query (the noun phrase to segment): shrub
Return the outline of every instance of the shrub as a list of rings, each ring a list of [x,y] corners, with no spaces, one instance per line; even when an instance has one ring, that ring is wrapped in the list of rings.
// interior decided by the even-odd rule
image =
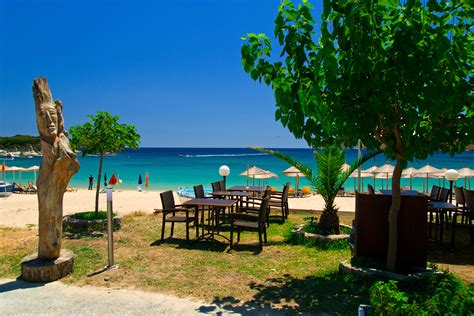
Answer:
[[[95,212],[86,212],[76,213],[69,216],[72,218],[82,220],[100,220],[107,219],[107,212],[105,211],[100,211],[96,214]],[[114,216],[116,215],[114,214],[113,214]]]
[[[370,300],[372,307],[372,312],[377,315],[442,315],[448,314],[455,315],[468,315],[474,313],[474,290],[463,283],[452,275],[447,272],[433,274],[428,278],[421,280],[417,280],[400,283],[392,280],[387,282],[377,282],[370,288]]]

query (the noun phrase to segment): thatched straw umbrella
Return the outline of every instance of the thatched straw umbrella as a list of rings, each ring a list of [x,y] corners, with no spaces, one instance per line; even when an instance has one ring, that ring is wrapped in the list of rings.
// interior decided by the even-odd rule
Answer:
[[[467,167],[457,170],[460,177],[464,177],[464,188],[467,188],[467,183],[469,189],[471,188],[470,183],[470,179],[467,182],[467,178],[472,178],[473,176],[474,178],[474,170]]]
[[[305,177],[305,176],[300,170],[293,166],[290,167],[282,172],[284,174],[289,177],[295,177],[295,194],[296,196],[298,191],[299,185],[299,178],[301,177]]]
[[[388,185],[389,173],[391,178],[392,174],[393,176],[394,166],[389,164],[386,164],[382,166],[377,168],[372,172],[375,173],[377,178],[379,178],[379,176],[377,176],[377,174],[381,174],[385,175],[386,181],[386,187],[388,190]]]
[[[440,169],[435,168],[428,164],[421,168],[417,170],[415,174],[414,173],[414,177],[422,177],[426,176],[426,192],[428,192],[428,185],[429,185],[428,181],[430,174],[434,174],[442,172],[442,170]]]
[[[270,174],[272,174],[276,177],[279,177],[275,174],[269,171],[259,168],[254,165],[238,175],[242,176],[246,176],[246,184],[248,187],[248,179],[252,177],[252,184],[254,187],[255,183],[255,179],[258,179],[271,178]]]
[[[412,167],[411,167],[404,169],[402,172],[402,178],[410,178],[410,190],[414,189],[413,188],[413,175],[416,173],[417,169]]]

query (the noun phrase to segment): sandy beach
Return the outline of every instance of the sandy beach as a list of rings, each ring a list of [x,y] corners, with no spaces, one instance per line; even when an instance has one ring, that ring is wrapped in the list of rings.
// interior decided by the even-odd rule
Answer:
[[[25,227],[28,225],[37,225],[38,221],[38,211],[37,198],[36,194],[14,194],[6,198],[0,198],[0,226]],[[113,204],[114,212],[123,215],[137,211],[151,213],[156,209],[161,208],[161,204],[159,191],[139,192],[131,190],[116,190],[113,195]],[[84,189],[80,189],[76,192],[68,192],[64,194],[64,215],[81,212],[94,210],[95,192]],[[289,198],[289,205],[291,209],[316,210],[321,210],[324,205],[324,201],[320,195],[313,195],[305,198]],[[340,211],[354,212],[355,200],[353,197],[338,197],[335,202]],[[106,210],[106,194],[100,194],[100,210]],[[175,198],[177,204],[180,201],[175,192]]]

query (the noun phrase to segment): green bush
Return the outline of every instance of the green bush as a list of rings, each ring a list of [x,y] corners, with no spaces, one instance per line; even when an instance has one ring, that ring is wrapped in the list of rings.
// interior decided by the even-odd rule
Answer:
[[[324,250],[332,250],[347,249],[349,248],[349,244],[348,240],[333,240],[329,241],[311,240],[307,239],[302,235],[297,235],[292,233],[292,231],[296,225],[290,225],[284,233],[285,241],[288,243],[296,245],[303,245],[309,247],[313,247],[318,248]]]
[[[105,211],[99,211],[96,217],[96,213],[94,212],[84,212],[72,214],[71,217],[75,219],[84,220],[102,220],[107,219],[107,212]],[[115,216],[115,214],[112,215]]]
[[[403,282],[397,282],[392,280],[387,282],[378,281],[370,288],[370,300],[372,308],[372,312],[377,315],[469,315],[474,313],[474,290],[447,272],[433,274],[426,279]]]

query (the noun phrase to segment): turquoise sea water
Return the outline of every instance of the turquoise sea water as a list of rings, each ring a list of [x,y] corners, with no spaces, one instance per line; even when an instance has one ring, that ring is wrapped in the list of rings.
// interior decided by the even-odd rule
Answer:
[[[248,166],[256,165],[261,168],[269,170],[277,174],[280,178],[268,180],[270,185],[278,187],[289,181],[294,185],[294,179],[283,175],[282,171],[289,167],[289,165],[269,155],[245,148],[142,148],[138,150],[128,150],[115,156],[111,156],[104,158],[104,170],[109,178],[113,173],[121,178],[123,182],[118,188],[127,189],[136,189],[139,175],[141,174],[145,182],[145,173],[149,172],[150,190],[165,189],[176,189],[181,186],[192,188],[195,184],[203,184],[205,188],[210,188],[210,183],[221,179],[218,172],[220,165],[228,165],[231,171],[227,181],[228,185],[245,184],[246,178],[238,175],[246,170]],[[474,150],[452,157],[447,154],[437,153],[424,161],[417,161],[409,165],[417,168],[429,164],[438,168],[451,168],[458,169],[464,167],[474,168]],[[70,187],[87,187],[90,173],[97,179],[98,157],[88,156],[78,158],[81,166],[80,171],[71,179]],[[315,169],[315,162],[311,149],[276,149],[289,155]],[[41,157],[29,158],[17,158],[12,161],[5,161],[7,166],[29,167],[33,165],[40,165]],[[390,163],[383,155],[379,156],[364,164],[363,170],[374,165],[380,166],[386,163]],[[346,162],[351,163],[357,158],[357,150],[349,150],[346,155]],[[425,179],[413,178],[414,189],[422,190]],[[379,189],[386,186],[386,179],[376,179],[375,188]],[[346,183],[346,190],[352,191],[356,182],[351,177]],[[22,173],[22,182],[25,183],[29,180],[33,180],[33,173]],[[443,184],[443,180],[430,179],[428,184]],[[364,189],[368,183],[373,184],[374,180],[367,177],[364,181]],[[304,177],[300,182],[300,187],[310,184]],[[13,173],[7,173],[7,181],[13,181]],[[409,179],[402,179],[402,185],[409,186]],[[457,185],[464,185],[464,179],[459,179]],[[19,174],[15,172],[15,181],[19,182]],[[179,157],[184,153],[188,157]]]

